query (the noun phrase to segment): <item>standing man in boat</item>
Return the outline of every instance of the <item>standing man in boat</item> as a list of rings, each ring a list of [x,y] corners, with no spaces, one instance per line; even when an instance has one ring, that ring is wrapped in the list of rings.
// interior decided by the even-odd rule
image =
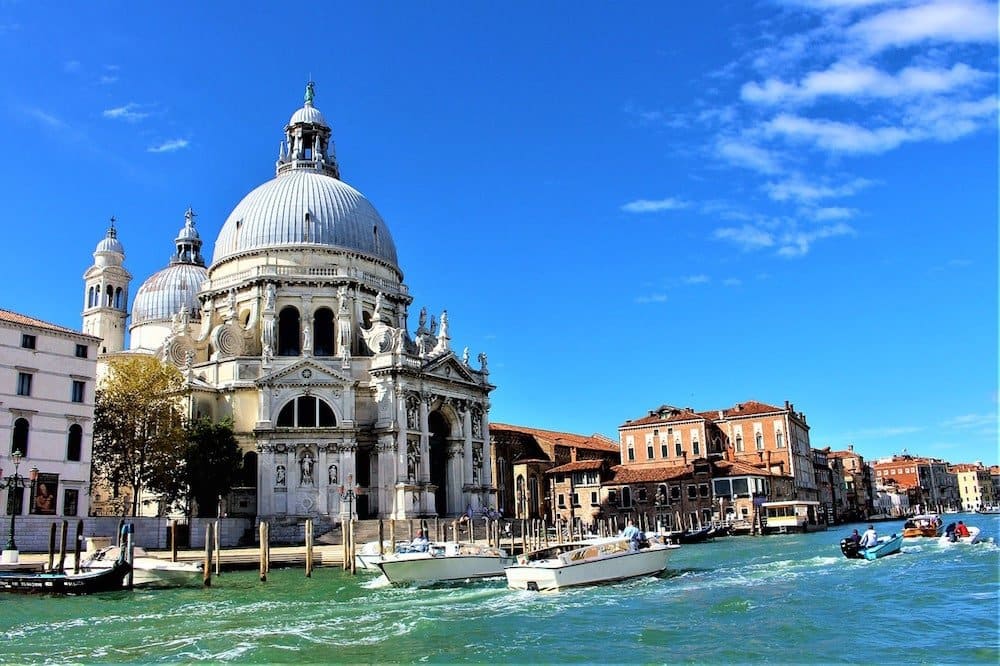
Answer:
[[[629,548],[634,551],[638,550],[641,537],[639,529],[636,527],[632,518],[628,518],[626,526],[620,536],[629,540]]]
[[[864,549],[877,545],[878,541],[878,536],[872,524],[869,524],[868,528],[861,538],[860,547]]]

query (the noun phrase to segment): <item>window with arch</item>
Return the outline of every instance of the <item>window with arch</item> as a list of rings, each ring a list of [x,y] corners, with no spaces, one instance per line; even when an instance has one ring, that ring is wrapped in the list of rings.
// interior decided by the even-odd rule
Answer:
[[[735,439],[735,448],[737,452],[744,452],[744,446],[742,436],[740,433],[737,433]]]
[[[755,435],[755,442],[757,451],[762,451],[764,448],[764,443],[763,436],[761,432],[757,432]]]
[[[683,448],[681,440],[677,439],[675,442],[675,456],[679,457],[683,456]]]
[[[67,442],[67,451],[66,456],[68,461],[77,462],[81,461],[82,449],[82,444],[83,428],[78,424],[74,424],[69,427]]]
[[[292,306],[287,306],[280,311],[278,319],[278,350],[277,354],[280,356],[298,356],[301,352],[300,315],[298,310]]]
[[[106,289],[105,296],[105,300],[104,305],[110,308],[113,304],[114,294],[114,288],[109,284]]]
[[[506,506],[506,464],[504,456],[497,459],[497,480],[498,502],[498,507],[502,508]]]
[[[29,422],[24,418],[17,418],[14,423],[11,447],[11,454],[18,451],[23,456],[28,456],[29,430]]]
[[[332,356],[334,353],[334,316],[333,311],[329,308],[324,307],[319,309],[314,313],[313,326],[313,340],[314,348],[313,353],[317,356]]]
[[[124,309],[123,296],[123,291],[120,287],[115,290],[114,305],[115,309]]]
[[[783,434],[780,430],[776,432],[776,447],[780,449],[784,447],[784,443]]]
[[[631,508],[632,504],[632,497],[631,488],[628,486],[623,486],[621,489],[621,508]]]
[[[692,455],[696,457],[700,455],[700,442],[696,439],[692,441]]]
[[[324,401],[313,396],[299,396],[285,404],[279,412],[276,423],[277,427],[294,427],[301,428],[332,427],[336,425],[335,415],[331,407]]]
[[[88,290],[87,302],[87,306],[92,307],[96,304],[95,287],[91,286]]]

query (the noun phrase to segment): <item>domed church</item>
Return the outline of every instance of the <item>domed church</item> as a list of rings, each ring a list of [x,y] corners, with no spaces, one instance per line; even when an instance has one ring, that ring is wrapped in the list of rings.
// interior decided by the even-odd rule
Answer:
[[[402,518],[457,515],[471,507],[492,507],[488,419],[490,384],[485,352],[471,363],[467,346],[460,357],[452,349],[447,310],[436,317],[420,309],[415,332],[409,331],[410,296],[389,227],[366,197],[341,179],[329,124],[314,103],[314,83],[307,84],[304,106],[291,115],[278,154],[275,177],[249,192],[226,219],[215,242],[211,264],[206,268],[194,211],[188,208],[169,264],[142,283],[132,303],[128,350],[124,339],[130,278],[114,221],[94,252],[94,263],[85,274],[84,330],[102,338],[103,358],[130,353],[154,354],[180,368],[189,390],[188,406],[191,417],[232,418],[247,463],[256,467],[256,513],[261,519],[291,517],[367,517]],[[354,503],[341,503],[343,486],[358,486]]]

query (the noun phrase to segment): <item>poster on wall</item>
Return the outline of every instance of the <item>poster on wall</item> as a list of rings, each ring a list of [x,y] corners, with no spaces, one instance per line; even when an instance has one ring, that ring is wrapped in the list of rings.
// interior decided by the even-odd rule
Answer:
[[[56,500],[58,489],[58,481],[59,475],[50,473],[39,473],[36,481],[32,489],[30,509],[30,514],[41,515],[56,515]]]

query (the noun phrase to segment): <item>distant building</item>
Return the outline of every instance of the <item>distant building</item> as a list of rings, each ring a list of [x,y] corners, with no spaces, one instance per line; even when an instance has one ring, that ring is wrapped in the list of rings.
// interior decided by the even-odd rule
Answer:
[[[519,518],[553,518],[552,492],[546,472],[557,466],[585,461],[604,461],[608,466],[620,463],[619,446],[612,440],[600,434],[584,435],[498,423],[490,423],[490,434],[493,474],[497,487],[497,506],[504,516]]]
[[[997,504],[997,497],[994,491],[993,481],[989,470],[980,463],[973,464],[954,464],[948,470],[955,475],[961,503],[961,509],[965,511],[974,511],[986,506],[993,506]]]
[[[958,506],[960,500],[955,475],[948,470],[948,463],[942,460],[903,454],[877,460],[872,466],[877,486],[881,488],[892,488],[908,491],[910,496],[910,504],[916,511],[918,506],[920,511],[940,511],[946,508]]]
[[[23,455],[18,473],[27,479],[32,468],[38,469],[36,482],[24,488],[6,490],[4,500],[7,514],[47,515],[72,517],[88,515],[97,353],[102,339],[7,310],[0,310],[0,440],[0,466],[5,477],[15,472],[11,456],[16,450]]]
[[[846,451],[830,451],[827,456],[830,465],[839,464],[843,474],[843,521],[858,521],[863,520],[873,512],[871,472],[863,457],[854,451],[853,445],[849,445]]]

